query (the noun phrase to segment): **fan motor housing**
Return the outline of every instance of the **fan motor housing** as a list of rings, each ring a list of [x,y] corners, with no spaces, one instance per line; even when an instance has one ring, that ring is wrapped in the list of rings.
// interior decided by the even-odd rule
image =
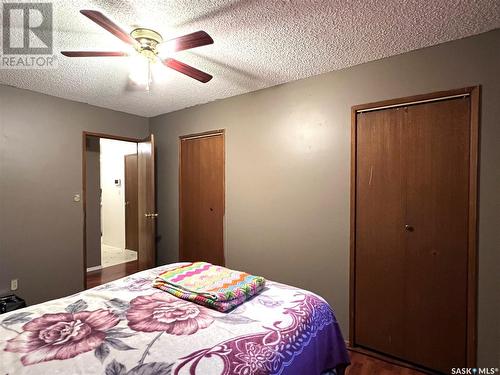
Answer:
[[[138,43],[135,47],[140,54],[153,61],[155,60],[158,54],[157,45],[163,41],[162,35],[152,29],[144,28],[136,28],[130,33],[131,37],[135,39]]]

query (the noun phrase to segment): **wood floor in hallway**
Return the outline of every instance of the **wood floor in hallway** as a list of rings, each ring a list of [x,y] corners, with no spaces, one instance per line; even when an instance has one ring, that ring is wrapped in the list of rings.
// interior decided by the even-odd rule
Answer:
[[[138,266],[137,261],[133,261],[124,263],[103,268],[99,270],[88,272],[86,276],[87,285],[87,289],[130,275],[138,271]]]

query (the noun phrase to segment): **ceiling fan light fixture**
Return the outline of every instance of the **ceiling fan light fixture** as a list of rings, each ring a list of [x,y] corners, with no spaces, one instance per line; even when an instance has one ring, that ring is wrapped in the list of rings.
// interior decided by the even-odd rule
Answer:
[[[131,37],[136,40],[137,43],[134,46],[139,53],[148,59],[152,62],[156,62],[158,54],[158,45],[163,42],[162,36],[157,32],[151,29],[145,28],[135,28],[130,34]]]
[[[129,78],[136,86],[144,89],[147,91],[149,91],[152,81],[151,64],[151,60],[142,54],[130,57],[129,70]]]
[[[146,81],[147,91],[151,82],[151,65],[160,59],[163,65],[180,73],[204,83],[209,82],[213,77],[206,73],[180,61],[170,56],[163,58],[159,55],[159,48],[163,40],[162,35],[152,29],[144,28],[135,28],[130,34],[126,32],[119,26],[101,12],[94,10],[80,10],[82,14],[121,40],[134,49],[136,53],[113,51],[60,51],[65,57],[105,57],[128,56],[135,56],[143,58],[147,65],[147,69],[131,69],[131,74],[134,78],[137,76],[146,76],[138,72],[147,71],[147,79],[139,79],[138,81],[142,82]],[[215,43],[209,34],[201,30],[166,41],[167,43],[166,52],[178,52]]]

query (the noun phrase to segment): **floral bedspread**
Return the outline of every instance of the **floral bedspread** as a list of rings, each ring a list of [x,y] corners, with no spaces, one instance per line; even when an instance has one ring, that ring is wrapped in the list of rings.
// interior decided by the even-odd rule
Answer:
[[[222,313],[177,298],[152,287],[152,280],[173,265],[167,265],[148,270],[65,298],[54,300],[9,313],[0,315],[0,374],[104,374],[108,375],[185,374],[320,374],[331,369],[341,373],[349,360],[338,324],[330,307],[323,299],[310,292],[270,281],[262,293],[228,313]]]

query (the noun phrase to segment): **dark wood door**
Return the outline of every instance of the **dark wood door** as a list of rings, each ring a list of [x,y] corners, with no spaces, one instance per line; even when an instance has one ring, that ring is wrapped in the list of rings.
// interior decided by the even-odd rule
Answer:
[[[153,134],[143,141],[138,143],[138,161],[137,165],[138,171],[138,243],[139,250],[138,253],[138,269],[143,270],[155,266],[156,262],[156,220],[158,215],[156,211],[155,186],[155,147]]]
[[[219,133],[181,138],[180,143],[180,245],[179,253],[181,261],[205,261],[219,265],[224,265],[224,228],[223,224],[224,216],[224,134]]]
[[[407,323],[402,331],[405,338],[406,359],[449,374],[452,367],[466,367],[467,275],[469,150],[469,97],[412,106],[405,108],[405,117],[407,153],[406,189],[407,193],[406,224],[412,227],[410,231],[405,231],[406,243],[406,274],[405,317]]]
[[[404,223],[405,177],[403,134],[404,128],[402,111],[395,108],[383,111],[376,111],[358,114],[357,125],[356,228],[356,342],[368,347],[399,356],[403,355],[404,338],[396,334],[402,330],[404,325],[403,306],[405,287],[402,281],[405,277],[404,232],[400,225]]]
[[[470,99],[466,97],[357,114],[356,174],[355,273],[355,326],[354,335],[356,344],[397,357],[428,368],[448,373],[452,367],[466,367],[468,205],[469,173]]]
[[[124,156],[125,164],[125,226],[126,248],[130,250],[138,251],[138,189],[137,160],[137,154],[132,154]]]

